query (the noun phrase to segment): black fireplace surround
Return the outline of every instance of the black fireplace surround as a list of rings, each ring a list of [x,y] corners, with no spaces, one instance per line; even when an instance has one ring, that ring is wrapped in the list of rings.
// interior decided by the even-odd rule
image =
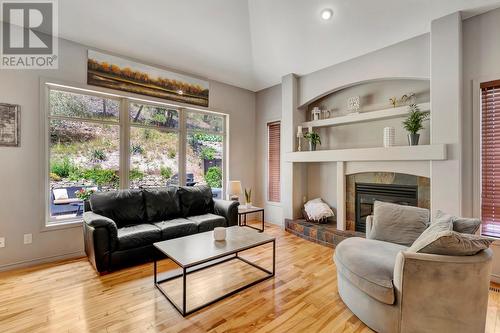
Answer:
[[[375,201],[380,201],[412,206],[418,206],[418,186],[414,185],[375,184],[367,183],[355,183],[355,231],[366,232],[366,217],[373,214],[373,205]]]

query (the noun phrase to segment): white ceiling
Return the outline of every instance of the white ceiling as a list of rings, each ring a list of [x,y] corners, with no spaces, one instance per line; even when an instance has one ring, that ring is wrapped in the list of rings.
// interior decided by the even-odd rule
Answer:
[[[190,73],[256,91],[279,83],[282,76],[292,72],[303,75],[430,31],[431,20],[459,10],[468,10],[468,15],[473,15],[500,5],[500,0],[141,0],[59,0],[59,35],[63,38],[147,62]],[[335,16],[329,21],[322,21],[319,14],[323,8],[332,8]]]

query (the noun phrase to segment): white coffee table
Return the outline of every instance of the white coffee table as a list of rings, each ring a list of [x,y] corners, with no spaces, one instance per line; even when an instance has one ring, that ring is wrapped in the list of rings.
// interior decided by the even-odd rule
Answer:
[[[250,229],[233,226],[226,229],[226,241],[215,241],[213,237],[213,232],[211,231],[155,243],[154,246],[164,255],[176,263],[183,272],[158,281],[157,268],[157,259],[154,260],[154,284],[173,306],[184,316],[186,316],[218,301],[241,291],[274,276],[275,272],[275,255],[276,251],[275,242],[275,238],[266,234]],[[226,262],[231,260],[240,260],[268,274],[267,275],[252,282],[214,299],[204,304],[188,310],[186,307],[186,277],[191,273],[205,269],[212,266]],[[273,243],[273,250],[272,271],[268,270],[239,256],[237,253],[269,243]],[[160,284],[181,277],[183,278],[182,287],[182,307],[174,302]]]

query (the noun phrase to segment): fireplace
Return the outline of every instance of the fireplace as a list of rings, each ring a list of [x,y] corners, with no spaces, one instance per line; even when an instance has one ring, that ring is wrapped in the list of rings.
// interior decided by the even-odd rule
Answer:
[[[366,217],[373,214],[373,204],[376,200],[381,201],[395,203],[403,205],[418,206],[418,186],[414,185],[379,184],[367,183],[355,183],[355,231],[364,232],[366,231]]]

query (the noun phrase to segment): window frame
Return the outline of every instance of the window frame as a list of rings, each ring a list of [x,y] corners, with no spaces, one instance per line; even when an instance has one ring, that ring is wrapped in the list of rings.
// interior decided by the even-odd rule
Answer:
[[[50,120],[55,118],[119,126],[119,148],[120,152],[119,173],[120,180],[119,189],[129,189],[130,153],[130,133],[131,127],[149,128],[161,130],[167,132],[178,133],[178,164],[179,186],[186,184],[186,147],[188,134],[194,132],[221,135],[223,139],[222,190],[223,199],[225,194],[228,173],[227,169],[229,145],[228,136],[229,114],[187,105],[180,103],[169,103],[153,97],[144,98],[139,95],[122,92],[118,93],[110,89],[60,81],[46,78],[40,78],[40,138],[39,161],[41,161],[39,190],[42,194],[39,203],[39,207],[43,213],[41,219],[41,232],[76,227],[80,227],[83,221],[82,217],[77,217],[54,221],[50,215],[50,179],[49,175],[50,165]],[[78,94],[95,96],[119,101],[120,108],[118,122],[108,120],[90,119],[84,119],[62,116],[51,116],[49,95],[51,90],[65,91]],[[177,110],[179,114],[179,128],[165,128],[131,123],[129,116],[129,109],[130,103],[136,103],[150,105],[154,105]],[[223,117],[223,133],[214,133],[213,131],[193,130],[186,129],[186,116],[188,112],[204,113]]]

